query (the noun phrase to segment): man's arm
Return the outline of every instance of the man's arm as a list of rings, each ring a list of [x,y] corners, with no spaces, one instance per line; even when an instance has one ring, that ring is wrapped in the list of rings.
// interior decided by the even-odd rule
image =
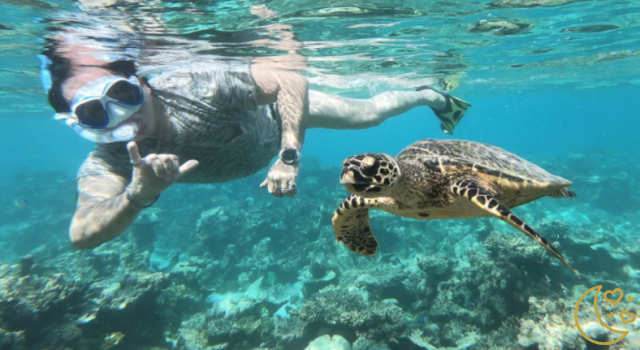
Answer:
[[[90,175],[81,177],[77,180],[78,192],[77,206],[70,226],[70,237],[74,246],[79,249],[90,249],[109,241],[122,234],[140,213],[141,209],[129,201],[126,197],[125,189],[129,181],[120,175],[112,173],[106,175]]]
[[[300,153],[304,139],[309,108],[308,97],[308,81],[300,72],[308,67],[306,58],[297,52],[303,48],[301,42],[296,39],[291,25],[273,25],[265,27],[271,39],[261,39],[250,42],[250,46],[265,47],[286,52],[286,54],[278,56],[256,57],[252,59],[251,74],[256,84],[258,104],[278,102],[278,110],[282,125],[281,150],[294,149]],[[295,181],[299,170],[299,163],[286,164],[279,158],[269,171],[267,178],[260,186],[267,187],[270,193],[277,197],[289,196],[294,197],[297,193]],[[277,14],[263,6],[251,8],[252,13],[262,18],[273,16]]]
[[[280,70],[267,70],[254,65],[251,69],[252,75],[256,82],[258,93],[258,104],[264,104],[277,102],[279,115],[282,121],[282,148],[294,148],[300,152],[304,137],[305,131],[304,118],[308,113],[308,83],[305,77],[299,73],[295,72]]]
[[[257,87],[259,104],[278,102],[278,110],[282,124],[281,149],[293,148],[299,152],[301,151],[306,129],[305,118],[308,114],[308,83],[305,77],[298,73],[280,70],[266,70],[254,65],[251,70]],[[277,197],[289,196],[294,197],[297,193],[295,181],[299,170],[299,163],[286,164],[279,158],[270,170],[266,180],[260,186],[268,188],[269,192]]]
[[[305,77],[298,73],[282,72],[272,72],[280,88],[277,98],[278,111],[282,120],[282,149],[293,148],[300,152],[304,141],[304,137],[306,129],[305,118],[308,114],[308,83]]]
[[[170,154],[150,154],[142,158],[139,153],[136,141],[127,143],[130,161],[133,166],[131,178],[126,177],[110,170],[107,164],[108,160],[98,157],[85,161],[81,173],[87,173],[78,179],[78,196],[77,207],[70,228],[70,237],[73,244],[79,249],[90,249],[109,241],[122,234],[136,218],[142,209],[146,208],[157,200],[161,193],[185,175],[198,166],[197,160],[190,160],[181,165],[177,156]]]

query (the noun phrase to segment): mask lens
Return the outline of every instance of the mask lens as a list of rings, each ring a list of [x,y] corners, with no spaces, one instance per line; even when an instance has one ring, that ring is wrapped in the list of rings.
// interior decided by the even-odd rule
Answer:
[[[114,99],[127,104],[133,105],[140,104],[142,100],[142,92],[139,86],[137,86],[126,81],[119,81],[112,85],[107,92],[107,96]]]
[[[93,100],[81,104],[76,107],[75,113],[80,123],[91,127],[98,128],[103,126],[108,123],[108,119],[104,108],[99,100]]]

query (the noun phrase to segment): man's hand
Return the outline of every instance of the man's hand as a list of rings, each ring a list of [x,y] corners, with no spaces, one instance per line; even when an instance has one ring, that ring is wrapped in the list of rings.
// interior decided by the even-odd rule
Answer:
[[[156,198],[159,194],[174,183],[183,176],[193,170],[199,163],[195,160],[189,160],[180,166],[179,159],[176,155],[168,154],[150,154],[143,158],[140,156],[136,142],[128,142],[127,147],[133,167],[132,180],[129,186],[131,198],[138,203],[144,203],[149,202]]]
[[[286,164],[279,158],[270,169],[266,179],[261,183],[260,187],[263,188],[268,187],[268,191],[275,196],[281,198],[285,196],[290,197],[295,197],[297,190],[295,181],[298,174],[298,164],[290,165]]]

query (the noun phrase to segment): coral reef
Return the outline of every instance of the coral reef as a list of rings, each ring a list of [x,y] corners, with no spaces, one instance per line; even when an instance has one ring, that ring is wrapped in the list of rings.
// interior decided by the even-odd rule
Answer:
[[[304,350],[351,350],[351,344],[347,340],[342,337],[338,335],[333,336],[326,335],[319,337],[310,343]]]
[[[330,329],[336,332],[345,332],[346,339],[355,339],[361,336],[375,341],[390,340],[406,336],[412,325],[411,320],[403,310],[395,304],[369,300],[368,295],[361,290],[354,288],[342,288],[334,286],[330,286],[321,290],[304,303],[300,311],[295,313],[310,327]]]
[[[33,191],[42,191],[42,200],[1,208],[11,213],[0,226],[0,269],[0,350],[34,349],[239,350],[347,349],[352,350],[481,349],[591,349],[590,343],[579,333],[573,314],[578,298],[592,286],[602,285],[598,306],[603,320],[614,329],[630,331],[629,335],[609,349],[640,349],[639,322],[624,324],[618,316],[623,310],[637,314],[639,308],[625,298],[640,290],[640,245],[637,235],[639,207],[633,181],[640,173],[640,167],[630,159],[608,157],[594,153],[588,158],[610,167],[608,172],[584,165],[586,157],[574,156],[541,165],[575,180],[579,197],[575,202],[546,199],[515,209],[582,273],[575,276],[538,244],[510,226],[494,218],[426,222],[395,217],[374,210],[370,215],[381,248],[373,258],[356,255],[337,243],[330,225],[332,213],[345,194],[334,180],[339,169],[311,162],[301,171],[299,198],[295,201],[274,201],[269,195],[250,186],[263,178],[264,173],[228,184],[183,186],[169,191],[151,208],[147,209],[121,237],[90,251],[73,251],[66,235],[74,198],[65,199],[65,206],[49,205],[68,193],[74,179],[58,174],[26,174],[22,186],[0,189],[8,198],[23,198]],[[587,335],[599,341],[612,341],[615,334],[605,332],[593,314],[591,294],[578,308],[580,324]],[[602,298],[605,290],[624,289],[625,300],[615,307]],[[42,176],[56,179],[44,189]]]

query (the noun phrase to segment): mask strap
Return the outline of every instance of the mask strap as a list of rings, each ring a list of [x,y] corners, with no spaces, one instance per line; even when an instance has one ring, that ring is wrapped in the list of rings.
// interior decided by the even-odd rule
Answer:
[[[51,88],[52,84],[52,81],[50,72],[48,68],[48,67],[52,62],[46,56],[42,55],[37,55],[40,60],[41,83],[44,91],[46,93],[48,93]]]
[[[63,113],[55,113],[53,117],[54,120],[60,120],[71,119],[71,117],[70,113],[66,112],[61,112]]]

